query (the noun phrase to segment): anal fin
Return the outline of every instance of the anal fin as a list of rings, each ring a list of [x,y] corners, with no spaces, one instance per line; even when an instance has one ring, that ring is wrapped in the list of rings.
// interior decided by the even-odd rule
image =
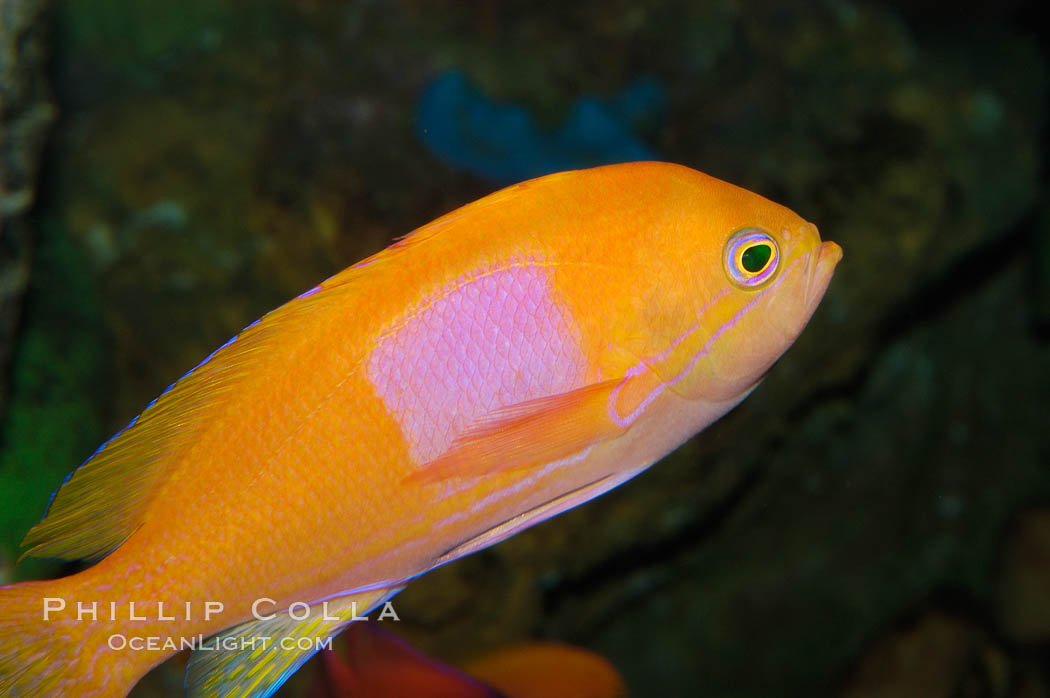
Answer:
[[[265,698],[272,695],[319,647],[319,642],[335,635],[358,616],[365,614],[397,593],[401,587],[377,590],[329,600],[324,607],[319,603],[310,606],[310,616],[300,620],[293,618],[285,611],[270,618],[246,622],[228,629],[210,638],[206,643],[207,649],[196,649],[191,654],[186,673],[186,694],[192,698]]]

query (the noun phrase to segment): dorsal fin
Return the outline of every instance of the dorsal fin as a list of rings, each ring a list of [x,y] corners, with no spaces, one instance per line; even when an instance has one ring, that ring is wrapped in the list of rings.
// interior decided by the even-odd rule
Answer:
[[[514,184],[503,188],[445,214],[434,220],[396,239],[395,243],[379,254],[385,256],[389,253],[394,253],[428,241],[463,219],[475,218],[480,211],[496,206],[503,206],[517,198],[531,193],[533,189],[551,186],[564,179],[580,175],[580,171],[565,171],[546,175]]]
[[[141,523],[145,510],[182,456],[209,421],[207,416],[238,386],[238,379],[252,371],[254,361],[265,360],[267,349],[288,330],[288,325],[303,321],[312,308],[349,288],[346,282],[354,276],[344,272],[274,310],[241,331],[168,388],[141,413],[70,474],[54,494],[44,518],[29,531],[22,543],[25,556],[97,561],[121,544]]]

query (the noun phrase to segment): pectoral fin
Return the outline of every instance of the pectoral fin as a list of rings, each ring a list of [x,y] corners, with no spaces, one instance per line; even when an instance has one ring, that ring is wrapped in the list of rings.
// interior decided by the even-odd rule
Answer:
[[[594,384],[569,392],[525,402],[500,409],[481,419],[455,440],[447,451],[406,478],[406,482],[438,482],[452,477],[471,478],[497,472],[537,467],[574,455],[595,444],[621,436],[662,387],[656,375],[646,369],[623,377]]]
[[[565,458],[595,443],[619,435],[620,429],[608,416],[608,398],[617,383],[603,382],[570,392],[529,401],[495,411],[478,421],[454,441],[446,452],[407,477],[406,482],[438,482],[452,477],[471,478],[500,471],[522,469]]]

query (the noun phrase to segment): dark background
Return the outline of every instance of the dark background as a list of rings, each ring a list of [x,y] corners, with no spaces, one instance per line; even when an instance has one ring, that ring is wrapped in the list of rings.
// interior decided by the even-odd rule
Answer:
[[[191,0],[0,0],[0,359],[0,582],[59,573],[42,561],[15,563],[18,543],[67,472],[181,374],[259,315],[418,225],[511,181],[553,170],[648,156],[678,162],[743,185],[797,210],[846,251],[827,296],[803,337],[741,408],[641,477],[599,500],[419,580],[396,600],[406,637],[450,662],[523,638],[554,638],[590,647],[613,661],[636,696],[1050,696],[1050,234],[1045,143],[1048,66],[1032,8],[1021,2],[817,2],[373,2]],[[164,695],[182,685],[178,660],[147,677],[134,695]],[[281,695],[300,695],[309,682],[309,667]]]

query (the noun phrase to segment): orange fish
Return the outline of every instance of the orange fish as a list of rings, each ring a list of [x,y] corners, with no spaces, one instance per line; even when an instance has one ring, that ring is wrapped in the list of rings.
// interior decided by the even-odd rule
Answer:
[[[445,215],[264,316],[225,344],[161,395],[66,479],[43,518],[26,536],[27,555],[98,563],[69,577],[0,588],[0,695],[123,696],[148,670],[182,648],[193,648],[185,681],[190,695],[268,696],[309,656],[356,617],[378,607],[424,572],[494,543],[609,490],[636,475],[743,400],[803,329],[828,284],[842,251],[795,213],[760,196],[684,167],[661,163],[631,163],[552,175],[513,186]]]
[[[310,694],[310,698],[400,698],[408,696],[415,698],[507,698],[496,690],[471,677],[463,672],[425,655],[397,636],[381,628],[379,622],[353,622],[345,634],[344,660],[340,658],[336,651],[326,650],[320,653],[321,670]]]
[[[602,657],[579,647],[550,642],[528,643],[498,650],[475,659],[462,672],[423,654],[395,635],[381,628],[378,623],[353,623],[345,635],[345,662],[333,651],[321,652],[322,670],[310,698],[517,698],[622,698],[628,694],[617,671]]]
[[[553,642],[536,642],[500,649],[465,664],[464,670],[472,676],[499,690],[508,698],[625,698],[627,689],[618,673],[608,661],[596,654],[579,647]]]

